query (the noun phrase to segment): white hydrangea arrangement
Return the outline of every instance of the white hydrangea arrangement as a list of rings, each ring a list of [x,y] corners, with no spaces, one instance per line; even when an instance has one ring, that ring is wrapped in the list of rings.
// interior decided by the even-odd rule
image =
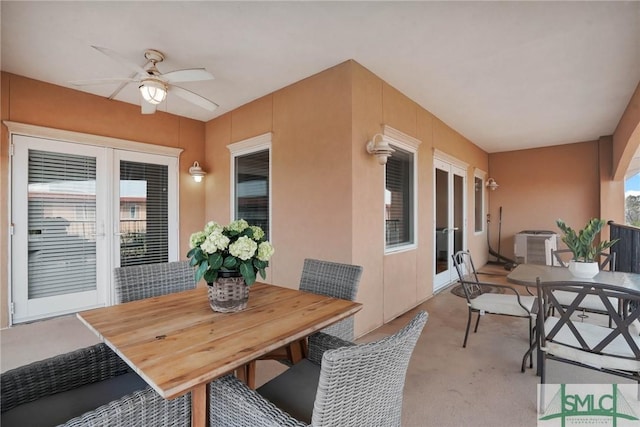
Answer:
[[[190,264],[198,267],[195,272],[195,278],[196,282],[203,278],[208,283],[213,283],[217,278],[221,270],[238,270],[249,287],[256,281],[256,275],[259,271],[262,278],[266,277],[265,270],[274,251],[273,247],[266,239],[265,233],[260,226],[250,226],[244,219],[240,219],[223,226],[213,221],[208,222],[202,231],[195,232],[190,237],[190,249],[186,256],[191,259]]]

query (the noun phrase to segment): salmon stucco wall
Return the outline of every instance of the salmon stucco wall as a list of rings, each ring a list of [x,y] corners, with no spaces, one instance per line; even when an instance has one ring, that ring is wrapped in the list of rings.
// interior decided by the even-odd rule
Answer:
[[[475,168],[488,170],[488,156],[480,149],[406,96],[354,61],[351,61],[353,81],[353,142],[354,160],[353,169],[354,191],[354,261],[365,267],[361,289],[367,289],[361,294],[366,308],[368,304],[373,316],[361,316],[358,326],[366,332],[398,316],[433,295],[434,258],[433,155],[434,147],[468,164],[471,177]],[[389,126],[419,140],[417,163],[417,210],[416,249],[385,254],[384,227],[384,168],[378,164],[375,158],[365,152],[365,143],[377,133],[382,132],[382,125]],[[486,261],[486,235],[469,232],[467,236],[467,247],[478,254],[479,260],[482,264]],[[467,217],[473,218],[473,200],[467,196]],[[472,179],[467,179],[468,184],[473,186]]]
[[[590,218],[600,216],[600,205],[599,148],[598,141],[586,142],[550,147],[490,154],[489,158],[491,175],[500,184],[499,188],[491,193],[492,239],[492,248],[497,248],[499,208],[502,207],[501,254],[514,259],[514,235],[523,230],[547,230],[559,233],[555,220],[560,218],[573,228],[582,228]]]
[[[204,186],[193,181],[187,171],[195,160],[202,162],[204,155],[205,126],[202,122],[169,114],[159,111],[152,115],[141,115],[140,107],[4,72],[1,75],[2,90],[1,95],[2,119],[16,122],[153,144],[170,147],[182,148],[179,165],[179,196],[181,201],[179,213],[180,258],[185,259],[190,233],[202,225],[204,211]],[[4,206],[0,215],[0,228],[8,230],[7,206],[9,169],[7,141],[8,137],[6,126],[2,126],[0,189]],[[2,311],[0,326],[7,326],[8,257],[5,249],[8,245],[6,233],[2,233],[0,257],[2,271],[0,289],[1,296],[0,307]]]
[[[227,222],[231,216],[231,157],[227,145],[269,132],[272,140],[271,162],[272,214],[270,239],[276,250],[268,269],[268,281],[297,289],[304,258],[316,258],[341,262],[351,262],[351,165],[350,83],[347,66],[342,64],[310,77],[250,103],[207,123],[206,150],[207,164],[212,166],[211,179],[207,187],[206,215],[208,220]]]
[[[307,257],[361,265],[364,269],[357,299],[364,307],[356,316],[356,333],[360,335],[377,327],[430,297],[433,292],[433,152],[436,128],[440,131],[439,143],[442,150],[462,157],[465,162],[486,170],[488,163],[487,155],[407,97],[353,60],[336,66],[252,102],[206,123],[206,162],[211,171],[207,178],[206,218],[223,222],[230,220],[231,159],[227,145],[269,132],[272,138],[272,242],[277,249],[269,269],[269,281],[293,288],[298,286],[303,260]],[[384,169],[365,149],[366,142],[375,134],[382,131],[382,125],[388,125],[421,141],[418,154],[418,188],[417,249],[384,256]],[[470,233],[468,246],[486,252],[483,236],[479,238]]]

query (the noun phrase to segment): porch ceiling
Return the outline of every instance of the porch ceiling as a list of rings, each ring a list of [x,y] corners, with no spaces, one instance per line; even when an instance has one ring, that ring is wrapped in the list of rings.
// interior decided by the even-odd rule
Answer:
[[[589,140],[612,134],[640,78],[640,2],[627,1],[587,2],[139,2],[1,2],[1,70],[68,87],[72,80],[129,76],[131,71],[89,47],[95,45],[111,48],[143,66],[143,50],[154,47],[166,54],[166,60],[157,67],[164,72],[181,68],[204,67],[217,78],[212,81],[187,83],[183,86],[221,105],[213,114],[170,96],[158,109],[187,117],[206,121],[271,92],[348,59],[354,59],[490,153]],[[115,99],[134,104],[141,104],[136,85],[130,83]],[[85,86],[80,89],[107,98],[118,85]]]

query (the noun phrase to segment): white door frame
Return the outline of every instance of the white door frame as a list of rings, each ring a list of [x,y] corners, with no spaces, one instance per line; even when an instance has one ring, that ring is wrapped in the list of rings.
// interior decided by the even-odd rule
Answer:
[[[454,176],[459,176],[463,179],[461,201],[462,199],[462,215],[461,224],[462,250],[466,249],[467,243],[467,165],[459,160],[447,155],[443,153],[435,153],[434,157],[433,180],[434,190],[433,194],[434,200],[433,205],[434,207],[432,228],[434,232],[433,246],[434,292],[443,288],[457,280],[457,274],[453,265],[453,261],[451,255],[453,254],[455,233],[450,231],[458,231],[459,227],[455,227],[454,222]],[[448,211],[447,226],[444,231],[446,233],[447,245],[447,268],[438,274],[436,267],[437,261],[436,243],[438,238],[436,232],[436,222],[437,208],[436,199],[437,195],[436,180],[436,173],[438,169],[447,172],[448,178]]]
[[[51,140],[55,143],[74,143],[74,154],[82,154],[82,147],[105,150],[105,156],[106,168],[113,170],[113,150],[127,150],[132,156],[141,154],[140,161],[149,160],[149,155],[170,156],[174,173],[169,170],[169,186],[174,191],[170,191],[169,206],[176,207],[169,210],[169,261],[177,260],[180,245],[179,240],[179,175],[178,160],[183,149],[77,132],[39,126],[9,121],[3,121],[9,132],[10,149],[8,195],[9,200],[8,205],[10,229],[7,252],[8,256],[6,274],[8,287],[7,300],[10,326],[14,324],[15,299],[14,284],[17,280],[13,270],[15,259],[13,245],[15,229],[13,213],[13,196],[18,189],[17,185],[23,185],[26,193],[27,180],[19,180],[24,182],[16,182],[13,178],[15,166],[14,161],[15,147],[12,142],[15,136],[32,137]],[[98,275],[106,281],[102,290],[101,305],[112,304],[113,284],[113,274],[109,271]],[[98,234],[113,235],[113,225],[112,210],[105,206],[101,211],[105,213],[105,220],[104,227],[98,230]],[[102,239],[108,245],[107,252],[105,256],[113,267],[113,239]],[[107,194],[113,194],[114,181],[106,179]],[[18,316],[21,322],[29,319]],[[116,183],[119,179],[119,174],[117,174]],[[24,239],[26,245],[28,239]]]
[[[108,191],[108,182],[109,154],[106,149],[94,146],[81,145],[22,135],[12,135],[13,155],[11,160],[15,165],[12,171],[13,183],[11,210],[12,236],[10,244],[12,248],[11,268],[13,281],[11,286],[12,321],[24,322],[52,316],[70,313],[83,309],[104,306],[109,280],[109,242],[105,239],[104,228],[108,221],[108,212],[106,199],[98,195]],[[28,187],[28,167],[21,167],[28,164],[29,150],[35,150],[95,157],[96,161],[96,214],[95,223],[96,267],[96,290],[71,293],[60,295],[29,299],[28,294],[28,254],[29,250]]]

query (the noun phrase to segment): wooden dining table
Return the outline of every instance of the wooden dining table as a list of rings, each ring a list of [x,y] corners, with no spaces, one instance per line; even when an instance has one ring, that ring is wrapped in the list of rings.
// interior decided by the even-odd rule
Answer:
[[[219,377],[235,370],[269,352],[296,341],[358,312],[363,306],[359,303],[263,283],[255,283],[251,288],[247,309],[233,313],[217,313],[210,308],[205,287],[77,313],[78,318],[96,334],[161,396],[169,400],[191,391],[192,411],[192,427],[206,426],[208,402],[207,384]]]

